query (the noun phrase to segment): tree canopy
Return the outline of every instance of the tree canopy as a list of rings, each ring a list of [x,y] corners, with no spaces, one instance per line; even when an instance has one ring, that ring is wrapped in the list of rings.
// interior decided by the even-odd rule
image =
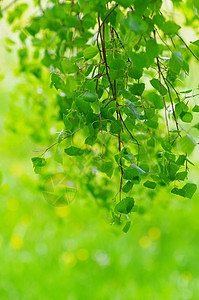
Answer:
[[[120,0],[116,1],[98,0],[59,1],[53,0],[47,2],[36,0],[29,4],[15,1],[2,8],[2,15],[6,14],[7,21],[12,27],[15,37],[6,39],[8,51],[12,51],[18,38],[18,68],[16,76],[21,76],[25,81],[19,85],[20,98],[26,107],[22,109],[14,104],[10,119],[7,124],[8,129],[16,133],[23,129],[25,135],[29,136],[37,147],[37,151],[32,159],[33,168],[40,181],[40,188],[49,203],[56,206],[69,204],[77,188],[81,195],[88,195],[110,212],[112,225],[118,222],[123,223],[123,231],[127,232],[131,224],[132,212],[142,211],[141,199],[147,196],[152,200],[157,190],[168,188],[174,194],[191,199],[197,188],[196,182],[190,182],[188,176],[189,167],[194,164],[189,158],[198,143],[194,134],[195,130],[199,130],[199,124],[196,120],[199,109],[199,105],[195,102],[199,87],[189,88],[186,83],[191,59],[199,61],[199,40],[184,38],[182,34],[184,27],[191,27],[196,37],[199,17],[199,6],[196,0],[183,2],[179,0],[169,2],[172,11],[177,11],[183,18],[177,20],[166,9],[164,0]],[[59,184],[55,198],[52,194],[52,182],[61,182],[64,177],[63,184]],[[67,189],[65,179],[70,177],[70,183]]]

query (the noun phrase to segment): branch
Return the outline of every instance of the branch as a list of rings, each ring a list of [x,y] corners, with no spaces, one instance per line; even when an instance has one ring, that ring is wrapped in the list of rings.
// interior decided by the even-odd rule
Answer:
[[[2,13],[3,12],[6,10],[16,2],[19,0],[14,0],[12,1],[8,4],[6,4],[8,5],[1,9]]]
[[[53,147],[59,143],[57,142],[47,148],[46,149],[36,150],[33,152],[43,152],[41,151],[45,152],[43,154]],[[81,128],[78,129],[69,135],[68,135],[64,137],[63,137],[62,141],[69,137],[70,137],[77,132],[81,130]]]
[[[158,70],[160,85],[162,96],[164,104],[165,112],[165,116],[166,124],[168,132],[168,137],[170,143],[170,138],[169,127],[167,114],[166,107],[165,97],[163,91],[161,80],[161,70],[158,57],[157,57],[156,61],[157,59]]]
[[[193,52],[186,43],[180,35],[176,33],[177,36],[179,37],[186,47],[197,60],[199,61],[199,59]]]

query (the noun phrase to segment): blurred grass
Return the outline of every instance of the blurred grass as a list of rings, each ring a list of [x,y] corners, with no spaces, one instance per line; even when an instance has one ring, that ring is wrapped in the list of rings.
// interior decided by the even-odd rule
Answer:
[[[6,63],[1,67],[6,75],[5,81],[1,83],[0,122],[0,168],[3,173],[3,184],[0,190],[0,210],[1,214],[0,229],[0,258],[1,262],[0,283],[0,300],[74,300],[107,299],[116,300],[120,299],[151,300],[175,300],[198,299],[199,291],[199,271],[198,256],[199,240],[198,235],[199,221],[198,214],[199,210],[198,193],[190,200],[174,197],[165,190],[159,191],[153,201],[146,199],[148,210],[145,214],[139,215],[135,214],[133,224],[128,234],[123,234],[120,227],[110,225],[106,216],[107,212],[88,199],[83,202],[78,193],[74,202],[69,206],[61,208],[55,208],[47,204],[38,188],[38,180],[32,169],[31,160],[33,147],[32,143],[23,133],[16,135],[6,130],[4,124],[9,106],[11,93],[15,86],[14,78],[11,71],[16,61],[4,52]],[[198,170],[193,167],[191,173],[192,178],[198,183]],[[197,151],[193,157],[197,160]],[[198,69],[194,64],[193,69]]]
[[[198,251],[199,243],[198,234],[199,222],[198,215],[199,207],[197,194],[190,200],[185,200],[179,197],[173,197],[164,190],[160,191],[152,202],[146,199],[149,203],[147,212],[142,215],[134,215],[133,225],[128,234],[123,234],[117,226],[111,227],[106,218],[106,211],[100,211],[95,203],[91,201],[82,201],[77,197],[72,204],[61,209],[55,208],[47,204],[39,192],[37,179],[33,172],[30,159],[32,155],[32,143],[25,137],[7,132],[4,127],[1,131],[1,160],[0,167],[3,172],[4,178],[1,190],[1,199],[0,206],[1,216],[0,229],[1,235],[0,242],[1,248],[0,299],[48,300],[65,299],[71,300],[100,299],[198,299],[199,287],[199,278]],[[9,90],[3,92],[5,101],[9,103]],[[1,121],[8,108],[7,104],[5,109],[1,108]],[[192,176],[196,176],[195,170]]]

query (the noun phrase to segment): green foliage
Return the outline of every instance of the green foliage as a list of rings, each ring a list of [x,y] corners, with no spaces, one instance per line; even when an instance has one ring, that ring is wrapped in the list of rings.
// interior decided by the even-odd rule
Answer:
[[[69,172],[81,174],[81,188],[91,194],[96,200],[100,200],[109,211],[114,211],[114,219],[125,222],[125,216],[118,217],[119,213],[124,214],[131,213],[138,196],[147,194],[152,200],[154,191],[166,185],[173,193],[190,199],[195,192],[197,186],[193,183],[186,183],[183,188],[172,187],[188,178],[188,157],[193,151],[197,144],[194,137],[183,128],[184,124],[191,123],[192,127],[198,129],[198,124],[193,124],[194,114],[199,112],[199,106],[188,100],[190,91],[181,92],[181,85],[189,70],[189,61],[192,55],[197,59],[198,39],[190,45],[196,50],[196,55],[186,43],[179,33],[181,27],[168,17],[165,11],[161,10],[163,1],[158,0],[138,1],[90,1],[69,1],[65,2],[51,1],[43,8],[35,1],[35,5],[39,11],[29,18],[28,25],[18,24],[17,30],[14,23],[22,17],[29,5],[21,3],[8,13],[8,22],[12,24],[21,42],[18,52],[19,62],[19,72],[24,73],[27,79],[41,85],[46,94],[33,101],[35,94],[23,89],[22,94],[33,102],[30,114],[35,118],[33,129],[30,123],[28,133],[35,143],[42,144],[49,141],[52,145],[44,150],[41,156],[32,158],[34,171],[42,177],[53,172],[50,160],[54,160]],[[58,131],[57,142],[51,135],[54,127]],[[131,225],[129,220],[122,230],[126,233]],[[10,129],[17,132],[17,124],[10,124]],[[47,165],[44,156],[48,150],[50,153]],[[14,47],[12,40],[7,39],[8,47]],[[70,160],[72,171],[67,169]],[[172,1],[176,7],[180,1]],[[112,199],[117,201],[114,209]],[[133,192],[134,198],[129,195]],[[198,8],[194,1],[193,5]]]

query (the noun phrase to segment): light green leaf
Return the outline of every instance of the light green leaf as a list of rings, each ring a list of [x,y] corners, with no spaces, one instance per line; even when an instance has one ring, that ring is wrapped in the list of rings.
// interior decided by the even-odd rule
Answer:
[[[59,163],[63,164],[63,157],[62,152],[60,148],[57,148],[55,154],[55,160]]]
[[[199,105],[195,105],[192,110],[194,112],[199,112]]]
[[[150,84],[160,93],[161,96],[162,94],[165,95],[167,94],[167,90],[165,86],[161,83],[160,82],[159,80],[154,78],[155,79],[150,80]]]
[[[110,63],[110,65],[109,65],[111,69],[115,70],[119,70],[124,69],[126,64],[125,65],[125,61],[121,59],[113,59]]]
[[[179,74],[181,68],[183,64],[183,60],[181,52],[176,52],[174,53],[173,53],[171,58],[169,62],[169,67],[171,70],[173,72],[177,74]]]
[[[125,100],[125,105],[126,105],[128,110],[129,110],[131,117],[133,117],[135,119],[139,119],[140,117],[139,113],[135,105],[135,104],[128,100],[126,102]]]
[[[194,138],[189,134],[187,134],[187,135],[181,138],[180,141],[180,146],[181,152],[182,150],[185,154],[190,155],[193,151],[196,145],[196,142]]]
[[[94,57],[98,54],[98,48],[96,47],[89,47],[85,49],[84,52],[84,57],[86,60],[90,59]]]

